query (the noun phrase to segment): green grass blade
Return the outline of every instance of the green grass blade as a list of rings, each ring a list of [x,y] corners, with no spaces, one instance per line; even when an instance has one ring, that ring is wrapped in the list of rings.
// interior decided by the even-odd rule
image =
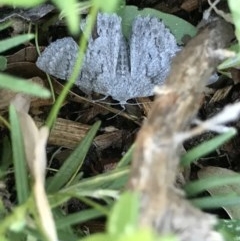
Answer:
[[[1,219],[0,226],[0,234],[2,234],[6,233],[9,229],[14,232],[20,232],[23,230],[24,230],[26,223],[27,210],[28,206],[28,202],[27,202],[22,205],[19,205],[15,207],[12,209],[10,214],[5,217]],[[1,238],[0,240],[2,241]]]
[[[17,46],[30,40],[34,38],[34,35],[32,34],[25,34],[23,35],[19,35],[11,38],[5,39],[0,41],[0,53],[5,51],[9,49]],[[1,3],[1,0],[0,1]]]
[[[98,210],[99,211],[103,214],[107,216],[108,214],[109,216],[109,209],[105,206],[107,205],[101,205],[95,201],[89,198],[79,195],[80,196],[76,196],[76,198],[78,198],[81,202],[85,203],[88,206],[94,208],[94,210]]]
[[[66,1],[58,0],[52,0],[52,1],[60,10],[64,11],[66,18],[67,24],[71,33],[73,34],[77,34],[80,30],[79,23],[80,19],[79,18],[79,13],[75,10],[77,9],[78,1],[76,0],[70,0]]]
[[[138,226],[139,213],[140,205],[139,200],[140,198],[137,192],[128,192],[130,191],[122,193],[122,194],[118,200],[114,205],[109,216],[106,229],[109,234],[113,235],[120,236],[124,234],[129,234],[129,230],[135,230]]]
[[[76,175],[82,165],[88,151],[99,128],[100,126],[100,122],[96,122],[78,146],[71,155],[64,163],[60,169],[48,184],[47,191],[50,192],[55,192],[57,191],[64,185],[74,176]]]
[[[118,163],[117,166],[117,168],[126,166],[131,162],[134,148],[134,145],[132,145],[127,152],[126,154],[125,152],[125,154]]]
[[[24,203],[27,199],[29,195],[29,191],[28,178],[27,169],[26,165],[24,147],[23,142],[22,135],[18,118],[17,113],[14,106],[10,104],[9,113],[10,115],[11,133],[12,148],[13,156],[14,171],[16,187],[18,203],[20,204]]]
[[[240,1],[234,0],[228,0],[228,3],[231,13],[235,27],[235,34],[237,38],[239,43],[240,43],[240,19],[239,21],[240,17]]]
[[[26,241],[27,237],[25,236],[27,235],[21,232],[13,232],[9,231],[7,237],[8,235],[8,239],[6,241],[16,241],[16,240],[19,241]],[[5,241],[5,240],[0,239],[1,241]]]
[[[199,178],[203,180],[207,178],[214,177],[218,177],[218,179],[216,178],[215,183],[217,185],[212,185],[212,181],[210,179],[208,184],[207,182],[205,186],[206,189],[212,197],[217,196],[226,196],[231,195],[240,196],[240,187],[239,185],[240,181],[240,177],[239,173],[237,173],[231,170],[224,168],[217,167],[211,166],[213,167],[209,166],[201,169],[197,174]],[[224,209],[227,213],[229,217],[233,219],[233,218],[238,219],[240,218],[240,206],[238,205],[233,205],[227,207],[223,206]],[[222,180],[226,180],[226,183],[222,181]],[[235,181],[234,179],[235,176]]]
[[[109,172],[97,175],[97,176],[92,177],[81,180],[79,183],[63,189],[62,192],[76,193],[79,192],[81,193],[82,190],[95,190],[101,187],[102,188],[112,188],[111,185],[113,181],[118,180],[118,187],[116,184],[115,187],[117,189],[122,188],[126,183],[128,176],[129,172],[129,168],[125,167],[121,168],[119,168]],[[120,180],[124,178],[124,181]]]
[[[187,152],[182,158],[181,161],[181,165],[185,167],[188,166],[195,160],[206,155],[211,152],[214,151],[220,146],[237,134],[237,131],[234,129],[232,129],[227,132],[219,135],[213,138],[212,139],[201,144]]]
[[[240,235],[240,220],[238,219],[231,220],[227,219],[223,219],[225,220],[218,220],[218,223],[216,229],[219,232],[223,235],[225,241],[237,241],[239,239]]]
[[[123,167],[125,168],[119,168],[114,170],[107,173],[100,174],[96,176],[88,178],[82,180],[77,184],[61,189],[61,191],[52,195],[49,195],[49,200],[52,208],[60,205],[64,203],[68,200],[73,197],[77,197],[84,196],[81,194],[86,194],[86,192],[94,191],[95,190],[99,190],[99,188],[109,188],[114,181],[116,181],[114,187],[118,190],[122,188],[123,188],[127,181],[128,180],[129,168]]]
[[[186,192],[188,196],[193,196],[197,194],[207,190],[215,187],[219,187],[225,185],[237,183],[240,183],[240,175],[238,174],[234,175],[228,176],[217,176],[213,177],[203,178],[199,180],[191,182],[185,185],[184,189]]]
[[[68,225],[70,226],[65,225],[67,226],[62,226],[62,227],[57,229],[58,233],[59,240],[75,240],[80,236],[76,236],[75,231],[75,230],[72,226]],[[59,207],[52,210],[55,222],[55,226],[56,224],[57,219],[58,221],[63,219],[69,215],[71,213],[67,213],[67,215],[62,208],[63,207]]]
[[[51,95],[50,91],[34,83],[32,83],[23,79],[0,73],[0,88],[3,88],[11,90],[17,92],[19,92],[42,98],[49,98]]]
[[[56,220],[56,225],[58,229],[61,229],[75,224],[79,224],[91,220],[89,219],[97,218],[104,215],[103,214],[103,213],[98,211],[94,209],[89,209],[87,210],[83,210],[83,211],[71,214],[68,214],[67,216],[60,218]]]
[[[0,4],[8,5],[18,7],[33,7],[40,4],[45,2],[45,0],[0,0]]]
[[[0,23],[0,31],[1,31],[11,26],[12,24],[11,20],[7,20],[7,21]]]
[[[223,62],[218,66],[218,70],[223,70],[225,69],[238,67],[240,64],[240,55],[238,52],[235,56],[228,59]]]
[[[196,206],[203,209],[209,209],[223,207],[223,206],[225,207],[240,204],[240,196],[232,195],[225,196],[227,195],[223,196],[220,196],[208,197],[192,199],[190,201]]]
[[[123,6],[123,1],[121,0],[106,0],[104,1],[100,0],[93,0],[93,5],[98,7],[100,9],[105,12],[112,12],[116,10],[119,6],[121,3]]]
[[[3,56],[0,56],[0,71],[2,71],[6,70],[7,66],[7,58]]]

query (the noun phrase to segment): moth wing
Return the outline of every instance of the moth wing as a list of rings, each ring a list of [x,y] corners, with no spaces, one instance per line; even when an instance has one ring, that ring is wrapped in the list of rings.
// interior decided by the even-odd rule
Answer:
[[[86,92],[92,91],[106,95],[109,95],[109,89],[114,88],[112,81],[116,78],[116,72],[117,66],[120,47],[120,41],[122,36],[121,27],[121,18],[114,14],[99,13],[97,17],[97,36],[95,37],[92,36],[89,40],[88,47],[85,55],[84,62],[81,73],[80,78],[77,82],[78,87]]]
[[[170,31],[158,18],[154,17],[138,17],[133,21],[132,31],[132,35],[130,41],[130,55],[131,75],[133,79],[139,81],[141,86],[141,84],[146,85],[141,81],[147,81],[153,84],[161,84],[164,82],[167,75],[170,69],[171,61],[173,57],[180,49],[178,46],[175,38]]]
[[[75,64],[78,52],[78,46],[74,40],[70,37],[64,37],[66,38],[59,39],[54,42],[51,43],[42,53],[38,58],[36,64],[38,68],[47,73],[55,77],[65,80],[69,78],[72,73],[74,65]]]

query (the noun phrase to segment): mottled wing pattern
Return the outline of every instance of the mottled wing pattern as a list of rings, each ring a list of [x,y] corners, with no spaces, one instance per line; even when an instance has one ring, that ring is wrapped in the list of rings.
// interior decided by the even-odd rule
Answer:
[[[130,52],[131,78],[133,83],[135,83],[139,87],[133,88],[131,98],[148,96],[153,94],[153,89],[155,85],[159,85],[163,84],[169,72],[172,58],[180,49],[177,44],[175,37],[171,33],[159,19],[154,17],[137,17],[134,21],[132,27],[132,35],[130,41]]]
[[[79,88],[86,93],[96,92],[108,96],[112,96],[113,99],[118,100],[121,104],[125,104],[130,98],[149,96],[153,94],[153,89],[155,85],[164,83],[166,77],[170,68],[172,58],[179,49],[174,37],[161,21],[157,18],[153,17],[136,17],[132,26],[132,33],[129,44],[122,34],[121,23],[121,18],[115,14],[99,13],[97,17],[97,37],[90,37],[81,72],[76,83]],[[47,73],[62,79],[68,79],[72,73],[78,51],[78,46],[72,38],[68,37],[56,41],[49,45],[38,59],[36,64],[41,69]]]
[[[129,98],[129,96],[131,96],[129,91],[131,79],[130,78],[130,74],[129,53],[129,48],[128,44],[123,36],[121,37],[119,44],[119,53],[117,57],[116,76],[115,78],[110,79],[110,83],[112,87],[111,90],[109,87],[108,91],[108,95],[112,96],[112,98],[119,101],[121,105],[126,104],[126,102]]]
[[[164,83],[166,77],[170,68],[172,58],[179,49],[179,48],[174,37],[161,21],[157,18],[151,17],[141,17],[139,16],[135,18],[132,27],[132,33],[129,46],[123,37],[120,43],[120,47],[118,57],[117,73],[116,77],[113,81],[112,89],[108,94],[118,101],[122,104],[126,104],[128,99],[139,97],[149,96],[153,94],[153,90],[155,85]]]
[[[38,59],[36,63],[37,67],[44,71],[45,72],[58,78],[66,80],[69,78],[72,73],[78,52],[78,46],[74,40],[70,37],[66,37],[58,40],[50,44],[44,51]]]
[[[116,78],[116,73],[118,58],[120,47],[120,41],[122,37],[121,26],[121,18],[115,14],[111,14],[111,15],[103,13],[104,14],[98,14],[97,19],[97,38],[90,37],[89,41],[80,78],[79,79],[76,84],[78,85],[80,89],[84,90],[85,92],[91,90],[102,94],[107,96],[111,95],[111,91],[114,87],[113,82]]]

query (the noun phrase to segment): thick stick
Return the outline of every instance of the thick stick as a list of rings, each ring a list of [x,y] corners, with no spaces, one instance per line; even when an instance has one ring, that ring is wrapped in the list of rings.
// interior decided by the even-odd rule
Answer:
[[[156,98],[148,118],[141,129],[136,140],[136,145],[130,177],[128,185],[128,189],[138,191],[141,195],[140,225],[145,226],[152,226],[160,233],[174,233],[178,234],[179,239],[188,241],[193,240],[211,240],[216,235],[217,240],[221,240],[221,236],[212,231],[212,227],[215,223],[215,218],[193,207],[175,187],[175,182],[179,161],[179,150],[182,144],[177,135],[189,129],[189,125],[197,113],[203,89],[211,75],[214,71],[219,63],[219,55],[217,50],[224,48],[229,41],[229,37],[232,36],[232,29],[230,25],[221,20],[216,20],[201,30],[197,36],[190,41],[174,60],[172,65],[171,72],[166,82],[165,86],[158,88]]]

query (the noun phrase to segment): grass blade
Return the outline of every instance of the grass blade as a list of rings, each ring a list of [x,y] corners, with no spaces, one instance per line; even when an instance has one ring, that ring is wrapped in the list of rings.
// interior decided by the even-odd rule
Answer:
[[[17,194],[18,203],[20,204],[24,203],[27,199],[29,195],[28,175],[27,172],[25,157],[24,147],[20,125],[16,110],[14,106],[10,104],[9,112],[10,116],[11,132],[12,150],[13,154],[13,159],[14,169],[15,179]]]
[[[117,168],[126,166],[131,162],[134,148],[134,145],[132,145],[127,152],[126,154],[125,152],[125,154],[118,163],[117,166]]]
[[[6,39],[0,41],[0,52],[3,52],[7,50],[17,46],[30,40],[34,38],[34,35],[32,34],[23,34],[25,35],[21,35],[13,37]]]
[[[226,176],[217,176],[213,177],[203,178],[199,180],[191,182],[185,185],[184,189],[188,195],[188,196],[192,196],[212,188],[216,187],[220,187],[220,186],[232,184],[240,182],[240,175],[236,173],[236,175]]]
[[[68,26],[71,33],[73,34],[77,34],[79,31],[80,30],[79,25],[80,20],[79,17],[79,13],[76,11],[78,2],[76,1],[78,0],[70,0],[66,1],[52,0],[52,1],[60,10],[64,11],[67,23]]]
[[[10,5],[12,8],[12,6],[19,7],[32,7],[40,4],[46,1],[44,0],[30,0],[32,1],[28,0],[0,0],[0,4]]]
[[[121,168],[119,168],[109,172],[101,174],[98,175],[93,177],[87,178],[83,180],[77,184],[71,186],[63,189],[62,192],[72,193],[76,193],[80,192],[80,195],[82,190],[95,190],[100,188],[117,189],[123,188],[123,187],[126,183],[128,176],[129,172],[129,168],[125,167]],[[112,183],[115,183],[114,187],[112,187]],[[118,180],[118,183],[113,181]],[[117,187],[116,183],[117,184],[119,185]]]
[[[50,91],[45,88],[41,87],[41,86],[34,83],[32,83],[24,79],[19,78],[4,74],[1,73],[0,76],[1,81],[0,82],[0,88],[3,88],[11,90],[17,92],[19,92],[42,98],[49,98],[51,95]]]
[[[4,22],[1,22],[0,25],[0,31],[1,31],[11,26],[12,24],[13,23],[9,20],[8,20]]]
[[[227,196],[218,196],[210,197],[198,198],[190,200],[194,205],[200,208],[205,209],[209,209],[223,207],[223,206],[225,207],[240,204],[240,196],[233,195],[229,195]]]
[[[57,191],[71,179],[71,178],[75,176],[81,167],[88,151],[98,130],[100,126],[100,122],[96,122],[81,142],[68,159],[67,159],[59,170],[49,183],[47,189],[48,192],[55,192]]]
[[[181,161],[181,165],[185,167],[188,166],[195,160],[206,155],[211,152],[214,151],[220,146],[237,134],[237,132],[235,129],[231,129],[231,130],[225,133],[219,135],[213,138],[212,139],[201,144],[187,152],[182,158]]]
[[[71,214],[68,214],[67,216],[60,218],[57,220],[56,221],[56,225],[58,229],[60,229],[76,224],[80,225],[78,224],[91,220],[89,219],[97,218],[104,215],[103,214],[103,213],[98,211],[98,210],[93,209],[89,209],[87,210],[83,210],[83,211]]]

